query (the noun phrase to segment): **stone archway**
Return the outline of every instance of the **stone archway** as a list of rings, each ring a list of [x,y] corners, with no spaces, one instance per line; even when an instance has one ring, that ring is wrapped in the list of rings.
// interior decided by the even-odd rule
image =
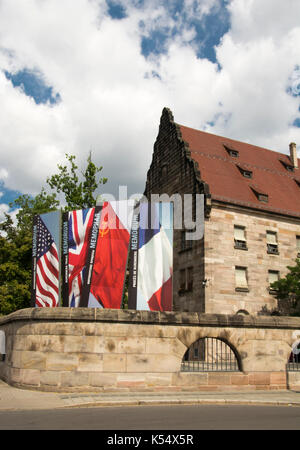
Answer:
[[[194,342],[186,351],[183,357],[181,367],[181,371],[218,372],[222,372],[241,371],[241,361],[238,353],[234,347],[223,339],[210,337],[203,337]]]

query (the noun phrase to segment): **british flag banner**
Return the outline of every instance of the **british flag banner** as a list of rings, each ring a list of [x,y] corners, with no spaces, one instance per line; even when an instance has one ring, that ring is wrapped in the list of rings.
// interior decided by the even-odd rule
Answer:
[[[55,307],[59,306],[60,297],[59,292],[60,260],[59,256],[60,224],[60,211],[35,216],[33,224],[32,277],[32,306],[41,307]]]
[[[159,311],[172,311],[173,251],[173,203],[154,203],[142,202],[136,209],[133,215],[133,223],[131,232],[130,255],[129,284],[128,292],[129,296],[128,301],[128,305],[129,309]]]
[[[89,209],[76,210],[64,213],[62,220],[62,302],[63,306],[75,307],[79,306],[82,294],[86,269],[88,249],[92,225],[95,212],[95,208],[87,208]]]

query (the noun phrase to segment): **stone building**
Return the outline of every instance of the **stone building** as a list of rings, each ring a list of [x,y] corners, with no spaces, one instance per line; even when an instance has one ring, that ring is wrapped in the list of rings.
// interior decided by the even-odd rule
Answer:
[[[164,108],[161,118],[158,136],[154,145],[153,157],[147,176],[145,195],[150,199],[151,194],[176,194],[204,194],[205,201],[205,215],[204,238],[196,241],[185,240],[186,230],[177,228],[174,233],[174,267],[173,300],[174,310],[229,314],[257,314],[266,309],[270,311],[277,306],[276,298],[270,288],[270,283],[287,274],[287,265],[293,265],[300,252],[300,161],[297,157],[296,144],[291,143],[289,155],[200,131],[175,123],[171,110]]]

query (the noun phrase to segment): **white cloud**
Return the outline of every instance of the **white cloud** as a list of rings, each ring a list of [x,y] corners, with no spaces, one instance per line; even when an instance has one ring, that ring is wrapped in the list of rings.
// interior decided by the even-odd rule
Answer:
[[[2,222],[5,218],[5,213],[8,213],[9,211],[9,206],[6,204],[0,204],[0,222]]]
[[[0,148],[1,158],[0,177],[8,188],[33,193],[38,192],[48,176],[56,172],[56,163],[64,161],[64,153],[76,154],[83,162],[92,148],[95,163],[104,165],[103,174],[110,179],[104,190],[116,192],[119,184],[128,184],[129,193],[143,191],[162,108],[170,106],[177,122],[198,128],[206,128],[212,132],[286,152],[290,141],[300,142],[300,129],[290,126],[298,115],[299,98],[287,92],[289,85],[297,94],[299,75],[299,55],[300,27],[297,22],[300,12],[299,0],[232,0],[229,4],[232,26],[217,48],[217,58],[221,68],[206,59],[197,59],[195,51],[188,42],[195,37],[194,30],[179,20],[180,33],[167,43],[167,53],[146,59],[141,54],[140,44],[142,33],[150,33],[152,29],[174,25],[174,19],[167,15],[165,2],[154,0],[146,7],[135,9],[133,0],[122,2],[127,8],[127,17],[119,21],[107,17],[105,1],[74,0],[38,0],[1,0],[0,5],[0,69],[15,72],[24,68],[37,69],[44,75],[47,84],[60,94],[62,101],[54,106],[37,104],[18,89],[0,72]],[[190,16],[196,13],[198,18],[215,8],[221,8],[218,0],[197,1],[198,10],[193,9],[194,1],[185,0],[185,10]],[[158,73],[162,79],[150,76],[153,71]],[[144,30],[140,26],[141,20],[145,23]],[[214,126],[206,125],[213,120]]]

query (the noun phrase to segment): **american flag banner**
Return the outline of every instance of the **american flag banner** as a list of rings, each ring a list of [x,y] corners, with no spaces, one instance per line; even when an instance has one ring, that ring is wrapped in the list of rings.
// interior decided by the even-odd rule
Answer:
[[[45,223],[49,220],[50,213],[40,216],[35,216],[33,228],[33,269],[32,304],[37,307],[57,307],[59,304],[59,259],[57,246],[53,237]],[[54,221],[55,223],[58,214],[54,213],[50,218],[50,222]],[[57,227],[59,226],[59,222],[57,220]]]
[[[68,285],[69,289],[68,296],[68,305],[65,300],[63,302],[64,306],[77,307],[79,306],[82,293],[87,261],[88,247],[95,209],[94,207],[89,209],[77,210],[69,212],[68,219]]]

